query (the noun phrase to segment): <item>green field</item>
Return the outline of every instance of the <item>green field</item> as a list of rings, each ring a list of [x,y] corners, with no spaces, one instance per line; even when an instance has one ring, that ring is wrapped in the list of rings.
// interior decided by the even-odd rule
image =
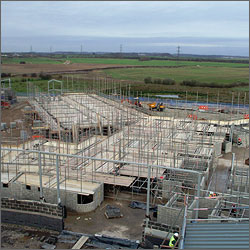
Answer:
[[[248,68],[250,64],[244,63],[246,64],[240,63],[234,63],[214,62],[204,62],[184,61],[180,61],[160,60],[140,61],[136,59],[121,59],[91,58],[67,58],[73,63],[83,63],[104,64],[116,64],[125,65],[146,66],[194,66],[198,65],[203,66],[224,67],[235,67],[239,68],[243,67]]]
[[[130,85],[130,95],[135,96],[141,96],[150,97],[161,94],[174,94],[179,95],[180,99],[185,99],[187,93],[187,100],[196,100],[198,91],[199,97],[199,101],[207,101],[207,96],[210,102],[216,102],[218,94],[219,93],[221,103],[222,102],[231,102],[232,98],[232,92],[234,92],[235,99],[238,95],[236,92],[240,92],[240,103],[243,104],[244,100],[243,98],[246,91],[246,103],[250,102],[249,101],[248,95],[249,87],[227,88],[219,88],[197,87],[181,86],[177,83],[174,85],[150,84],[146,84],[142,82],[136,82],[131,81],[126,82],[121,82],[122,91],[128,91],[128,82]],[[26,93],[27,89],[27,80],[31,82],[35,85],[39,87],[42,92],[47,92],[48,82],[47,80],[41,80],[40,78],[18,77],[12,77],[12,86],[15,91],[21,93]],[[68,87],[70,89],[76,91],[83,91],[90,88],[93,88],[93,86],[98,87],[98,83],[93,85],[93,81],[79,80],[74,79],[74,84],[72,87],[70,79],[68,86],[65,77],[64,79],[64,88]],[[60,88],[59,84],[55,84],[55,88]],[[119,90],[120,83],[118,80],[117,82]],[[58,76],[55,76],[56,79],[62,79]]]
[[[145,61],[141,61],[134,59],[91,58],[77,58],[73,56],[63,57],[52,58],[42,57],[2,58],[3,63],[18,63],[23,60],[27,63],[40,64],[62,64],[65,60],[69,60],[73,63],[104,64],[113,64],[143,66],[153,66],[146,68],[124,68],[105,70],[99,70],[91,73],[91,75],[100,73],[118,80],[128,80],[121,85],[125,86],[129,83],[131,87],[131,94],[136,95],[139,93],[144,96],[162,94],[177,94],[182,98],[186,98],[186,91],[188,92],[187,96],[188,100],[194,100],[196,97],[196,93],[199,92],[199,99],[206,100],[208,94],[210,101],[215,101],[219,91],[220,95],[220,101],[231,102],[232,92],[241,92],[241,97],[246,94],[243,92],[249,92],[249,86],[241,86],[230,88],[226,85],[238,82],[249,83],[249,63],[204,62],[186,61],[155,60]],[[193,87],[187,86],[182,86],[181,83],[184,80],[195,80],[201,83],[214,83],[223,86],[223,88]],[[18,92],[26,92],[26,77],[14,77],[12,80],[13,89]],[[161,79],[169,78],[175,80],[175,85],[149,84],[145,84],[143,80],[147,77],[150,77],[154,79],[160,78]],[[43,91],[47,91],[47,81],[40,80],[39,78],[34,78],[33,81]],[[79,90],[91,86],[85,82],[79,82],[75,88]]]
[[[123,59],[101,58],[82,58],[68,57],[64,59],[51,58],[45,57],[38,57],[6,58],[2,57],[2,61],[4,64],[19,63],[24,60],[26,63],[41,64],[39,63],[58,64],[62,63],[66,60],[70,60],[72,64],[73,63],[77,63],[98,64],[115,64],[124,65],[147,66],[196,66],[198,65],[202,67],[207,66],[215,67],[244,68],[248,68],[250,64],[246,63],[242,63],[212,62],[206,62],[186,61],[182,61],[160,60],[140,61],[136,59]]]
[[[127,80],[131,87],[131,91],[133,95],[137,95],[137,93],[144,95],[174,94],[179,95],[182,99],[186,99],[186,90],[187,92],[187,100],[196,100],[197,92],[199,93],[199,101],[206,101],[208,96],[209,101],[216,102],[218,94],[219,93],[221,103],[222,102],[231,102],[232,98],[232,92],[240,92],[241,100],[240,98],[240,103],[244,103],[243,97],[247,92],[247,103],[248,101],[249,86],[244,86],[229,88],[227,88],[227,84],[238,82],[243,82],[247,84],[249,81],[249,73],[248,68],[219,67],[205,66],[196,67],[192,66],[185,66],[187,67],[173,68],[139,68],[119,69],[103,70],[107,76],[110,76],[114,79]],[[184,86],[180,84],[184,80],[195,80],[201,83],[213,83],[224,86],[222,88],[196,87]],[[149,84],[144,84],[144,78],[151,77],[154,79],[161,78],[159,79],[170,78],[176,81],[175,85]]]
[[[202,67],[188,66],[190,67],[172,68],[139,68],[119,69],[103,70],[107,75],[112,77],[112,78],[125,80],[144,81],[144,78],[148,77],[165,79],[163,78],[170,78],[174,80],[178,83],[184,80],[196,80],[200,82],[212,82],[221,84],[225,85],[228,83],[233,83],[238,81],[245,82],[249,82],[249,73],[248,68],[239,68],[221,67],[217,67],[205,66],[207,67],[200,66]]]

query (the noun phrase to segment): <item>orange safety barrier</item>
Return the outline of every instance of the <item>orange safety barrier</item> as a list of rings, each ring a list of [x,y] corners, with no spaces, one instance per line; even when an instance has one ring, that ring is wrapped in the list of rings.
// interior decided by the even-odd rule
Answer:
[[[40,135],[33,135],[32,138],[33,139],[46,138],[44,136]]]
[[[200,105],[202,106],[199,106],[199,110],[208,110],[208,106],[204,105]]]
[[[197,120],[197,116],[195,115],[190,114],[189,113],[188,118],[192,118],[193,120]]]

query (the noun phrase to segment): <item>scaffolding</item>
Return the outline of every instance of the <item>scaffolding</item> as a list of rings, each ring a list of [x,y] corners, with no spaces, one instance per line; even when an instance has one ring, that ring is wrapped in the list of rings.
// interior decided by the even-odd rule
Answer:
[[[249,180],[247,169],[242,167],[240,162],[229,162],[229,171],[225,182],[227,189],[219,191],[215,190],[221,199],[215,200],[207,199],[218,161],[222,154],[222,146],[226,141],[232,143],[234,126],[238,123],[246,124],[246,119],[241,119],[242,115],[239,111],[236,118],[213,110],[212,119],[208,118],[210,114],[188,109],[187,101],[184,111],[177,105],[169,116],[159,113],[145,111],[134,105],[133,100],[135,96],[142,98],[138,93],[131,94],[129,83],[124,85],[121,81],[116,81],[106,78],[91,78],[85,77],[81,86],[79,78],[75,81],[72,75],[72,82],[67,76],[67,82],[52,80],[48,82],[48,93],[43,93],[31,83],[27,83],[28,102],[32,109],[25,111],[32,121],[32,135],[21,143],[7,146],[1,149],[2,176],[1,182],[6,185],[19,182],[25,185],[33,185],[40,188],[40,197],[44,196],[43,187],[57,189],[57,203],[62,203],[61,194],[62,190],[82,193],[87,192],[86,183],[103,183],[106,197],[121,199],[119,194],[123,192],[129,194],[127,199],[131,201],[138,201],[146,203],[146,228],[156,220],[160,224],[164,224],[160,214],[176,215],[169,230],[174,230],[177,220],[179,230],[182,225],[182,216],[186,213],[187,220],[207,219],[211,216],[222,219],[222,211],[227,204],[235,202],[240,206],[246,202],[248,193],[245,187]],[[150,219],[150,206],[158,208],[157,219]],[[190,112],[198,117],[207,116],[207,119],[194,119],[189,116]],[[187,208],[183,207],[185,195],[188,195]],[[200,209],[205,207],[209,208],[205,214]],[[245,211],[239,215],[243,218],[247,217]],[[228,121],[222,121],[226,117]]]

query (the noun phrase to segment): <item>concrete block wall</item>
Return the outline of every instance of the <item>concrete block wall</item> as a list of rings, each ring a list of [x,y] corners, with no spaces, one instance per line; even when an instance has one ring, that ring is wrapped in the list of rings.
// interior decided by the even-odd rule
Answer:
[[[221,202],[223,201],[217,200],[217,202],[214,208],[215,208],[215,209],[211,211],[212,212],[208,215],[208,219],[216,218],[218,213],[217,207],[218,209],[221,205]]]
[[[249,192],[249,178],[246,176],[234,175],[234,177],[231,173],[231,176],[229,186],[230,187],[231,187],[233,182],[233,187],[231,188],[235,191],[245,192]]]
[[[181,186],[182,184],[181,182],[177,181],[164,180],[162,184],[162,198],[164,198],[168,200],[173,196],[173,193],[171,192],[182,192],[181,188],[180,188],[176,186]]]
[[[169,232],[167,231],[176,232],[177,230],[177,233],[180,229],[179,227],[175,227],[175,225],[172,229],[171,225],[167,224],[169,225],[161,223],[154,221],[149,221],[148,223],[148,227],[154,229],[162,231],[164,231]],[[144,220],[143,223],[143,228],[146,227],[146,220]]]
[[[249,180],[249,177],[248,176],[236,175],[232,177],[234,180],[233,179],[234,183],[234,184],[239,185],[242,183],[244,185],[248,184]]]
[[[21,225],[35,227],[57,231],[61,232],[64,228],[64,223],[62,218],[51,217],[47,215],[36,214],[29,212],[29,213],[21,211],[1,209],[1,222],[4,223],[16,224]]]
[[[248,192],[243,193],[238,191],[233,190],[232,193],[233,197],[228,197],[227,200],[231,202],[240,203],[240,204],[249,205],[249,188],[248,191]],[[227,193],[230,194],[231,194],[231,189],[228,189]],[[236,197],[238,196],[242,196],[240,198]],[[250,187],[246,187],[248,188]]]
[[[96,190],[93,196],[93,202],[86,204],[77,204],[77,195],[76,193],[74,194],[75,198],[75,202],[76,206],[75,206],[74,210],[78,212],[89,212],[95,210],[101,204],[104,199],[104,184],[102,183]],[[69,206],[70,205],[67,200],[66,205],[66,206],[68,205]]]
[[[67,191],[60,189],[60,196],[62,205],[67,207],[67,209],[78,212],[89,212],[94,210],[101,204],[104,199],[104,188],[102,183],[96,190],[93,196],[93,202],[86,204],[77,204],[77,192]],[[1,195],[2,197],[18,199],[23,200],[29,200],[40,201],[40,192],[37,186],[30,186],[30,190],[26,188],[25,184],[14,182],[10,182],[6,188],[2,186]],[[43,194],[46,202],[53,204],[57,204],[57,188],[43,188]]]
[[[214,152],[215,156],[218,156],[222,154],[222,142],[216,142],[214,145]]]
[[[156,221],[148,221],[148,227],[146,227],[146,220],[144,220],[143,227],[142,238],[142,242],[145,242],[145,240],[148,240],[152,242],[157,245],[161,245],[164,239],[168,236],[168,239],[172,237],[173,233],[178,232],[180,232],[180,228],[178,227],[172,227],[169,225],[164,224],[155,222]],[[149,239],[151,238],[152,240]]]
[[[232,187],[233,192],[234,191],[241,192],[248,192],[249,188],[249,187],[244,184],[236,183],[234,183]],[[227,191],[231,190],[231,185],[230,183],[229,190]]]
[[[225,152],[226,153],[232,152],[232,142],[228,141],[224,141],[223,144],[223,149]]]
[[[238,203],[239,201],[240,204],[248,206],[249,204],[249,197],[247,198],[241,197],[240,199],[236,197],[232,197],[231,199],[230,197],[230,202],[233,202]]]
[[[63,208],[58,206],[54,204],[42,203],[37,201],[19,200],[7,198],[1,198],[1,220],[3,223],[18,224],[35,227],[44,228],[52,230],[61,231],[64,229],[63,214]]]
[[[192,158],[188,158],[190,159],[184,159],[183,166],[184,166],[183,168],[196,170],[201,171],[205,171],[209,166],[210,160],[206,159],[202,159],[196,158],[198,159]],[[195,178],[195,174],[191,174],[194,175],[192,178]]]
[[[159,205],[158,204],[157,221],[159,223],[161,223],[169,225],[173,225],[177,227],[182,227],[183,220],[184,214],[184,208],[180,214],[180,210],[182,209],[177,208],[173,208],[165,206]],[[187,214],[187,218],[190,219],[192,218],[192,211],[188,211]]]
[[[61,217],[63,216],[62,207],[58,206],[54,204],[44,203],[38,201],[22,200],[18,200],[10,198],[2,198],[1,201],[1,209],[12,209],[26,211],[35,212],[43,214],[51,215]]]
[[[214,208],[216,205],[218,201],[219,200],[213,199],[200,199],[199,202],[199,208]],[[203,219],[207,219],[210,214],[211,214],[213,210],[201,210],[200,212],[199,210],[198,217]],[[196,206],[197,200],[194,200],[192,207],[195,208],[196,208]],[[193,217],[195,213],[195,212],[194,210],[193,213]]]

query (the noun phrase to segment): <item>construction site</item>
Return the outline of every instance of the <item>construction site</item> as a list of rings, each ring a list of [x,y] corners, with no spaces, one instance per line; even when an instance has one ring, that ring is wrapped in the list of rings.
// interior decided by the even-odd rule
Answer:
[[[48,92],[42,92],[33,83],[27,83],[27,96],[18,99],[13,95],[11,106],[6,108],[6,97],[2,97],[1,150],[1,197],[2,223],[41,228],[58,232],[54,241],[38,240],[40,248],[54,249],[65,248],[104,248],[108,249],[127,248],[174,248],[178,249],[209,248],[249,248],[249,105],[226,104],[220,103],[215,104],[194,102],[161,100],[130,93],[130,85],[123,86],[121,82],[106,78],[90,78],[81,79],[86,83],[81,91],[73,82],[70,90],[68,82],[53,79],[48,82]],[[170,247],[171,240],[176,234],[175,243]],[[11,78],[7,84],[11,92]],[[122,233],[122,226],[126,228],[126,233]],[[0,86],[5,89],[5,81]],[[51,239],[48,233],[46,239]]]

